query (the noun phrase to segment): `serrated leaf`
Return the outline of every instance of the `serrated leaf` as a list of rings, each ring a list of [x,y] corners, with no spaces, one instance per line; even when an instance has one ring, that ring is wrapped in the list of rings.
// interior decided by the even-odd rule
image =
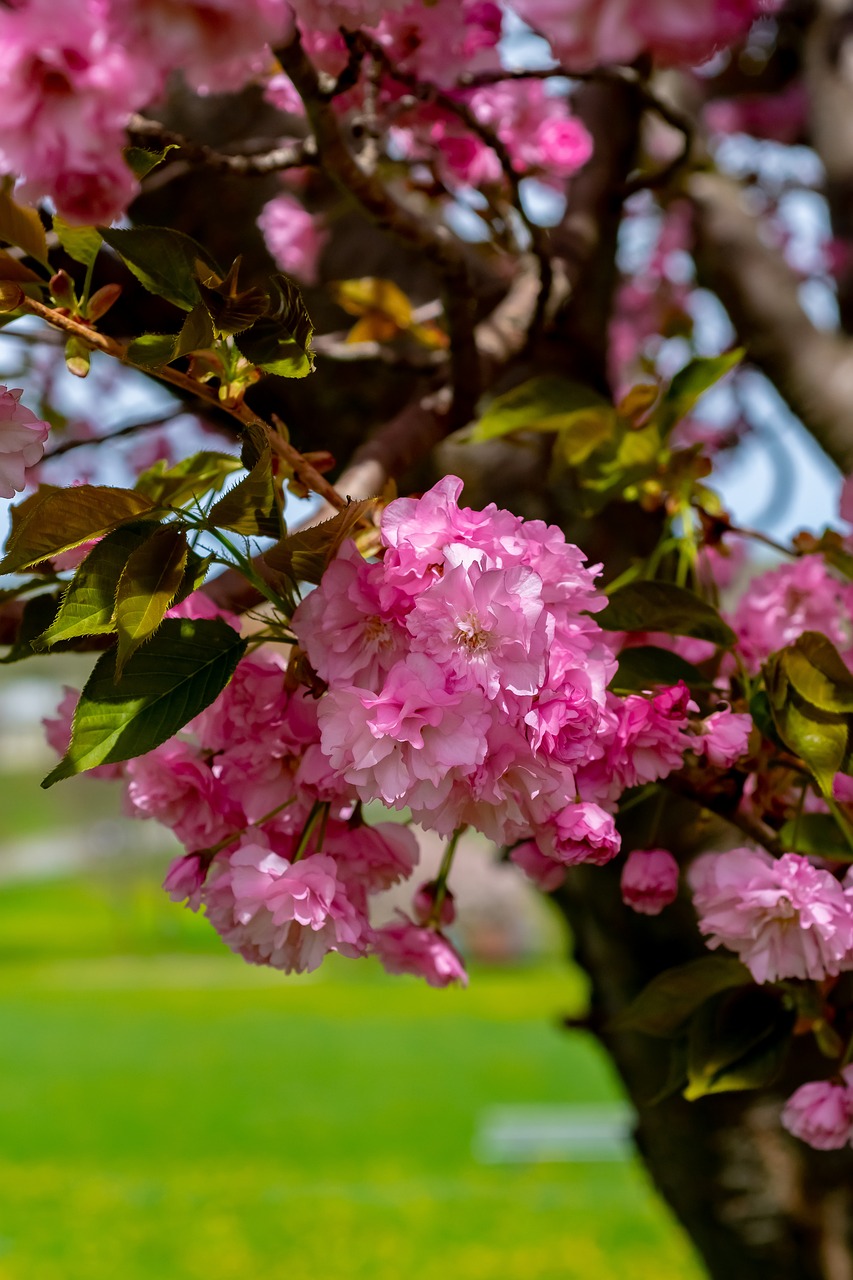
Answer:
[[[74,260],[88,268],[96,259],[102,244],[102,237],[95,227],[70,225],[56,214],[53,219],[53,229],[66,253]]]
[[[212,556],[202,557],[189,548],[183,577],[170,608],[180,604],[203,585],[206,576],[212,562]]]
[[[200,303],[190,311],[185,320],[177,339],[176,356],[181,356],[209,348],[213,343],[215,338],[211,318],[205,305]]]
[[[616,417],[614,408],[596,392],[583,384],[555,375],[542,375],[529,380],[494,398],[483,409],[477,421],[467,433],[467,438],[474,442],[499,438],[517,431],[558,432],[571,429],[578,413],[594,414],[597,424],[595,433],[600,435],[606,423],[611,434]]]
[[[643,580],[625,584],[612,593],[604,610],[596,615],[596,620],[605,630],[663,632],[706,640],[726,648],[735,643],[736,636],[714,607],[687,589],[665,582]]]
[[[693,360],[673,378],[662,398],[660,406],[654,416],[665,437],[676,424],[686,418],[704,394],[742,361],[745,351],[739,348],[716,357],[698,357]]]
[[[45,231],[38,213],[35,209],[19,205],[12,197],[7,180],[0,188],[0,240],[22,249],[27,255],[49,267],[48,252]]]
[[[691,1022],[688,1038],[688,1083],[683,1096],[691,1101],[709,1094],[759,1088],[773,1082],[784,1061],[796,1015],[775,992],[755,986],[749,986],[733,992],[724,992],[714,997],[697,1012]]]
[[[314,357],[311,348],[313,326],[298,287],[285,276],[277,275],[271,279],[271,296],[267,314],[234,339],[238,349],[247,359],[267,372],[281,376],[301,378],[314,370]]]
[[[36,638],[50,625],[59,604],[56,593],[43,593],[30,599],[25,603],[15,640],[6,655],[0,658],[0,663],[11,664],[32,657],[39,652],[35,645]]]
[[[107,486],[83,485],[66,489],[52,489],[33,505],[29,505],[25,516],[14,528],[8,543],[7,552],[0,565],[0,573],[13,572],[32,566],[57,554],[74,548],[87,541],[98,538],[152,510],[154,505],[148,497],[135,491]]]
[[[222,619],[166,619],[152,639],[129,658],[119,682],[115,682],[115,650],[108,651],[99,659],[82,692],[73,719],[71,742],[66,755],[42,783],[43,788],[104,763],[114,763],[144,754],[168,740],[215,699],[228,682],[247,645]]]
[[[265,561],[273,570],[282,574],[295,583],[303,582],[319,583],[325,570],[337,553],[344,541],[351,536],[372,504],[370,500],[351,500],[345,508],[330,519],[286,537],[264,554]]]
[[[671,686],[683,680],[690,688],[708,687],[710,683],[695,666],[671,651],[655,646],[639,646],[622,650],[619,655],[617,671],[608,687],[613,692],[623,694],[648,690],[658,686]]]
[[[134,652],[153,635],[162,622],[180,587],[186,566],[188,553],[186,532],[182,525],[173,524],[159,529],[129,556],[118,583],[115,605],[115,619],[118,642],[115,667],[116,680],[120,679],[126,663]]]
[[[828,638],[819,632],[807,631],[779,653],[787,679],[805,701],[825,711],[840,714],[853,711],[853,676]]]
[[[803,760],[815,777],[824,795],[831,796],[835,774],[841,770],[848,748],[849,729],[846,717],[832,715],[808,704],[798,702],[791,694],[779,705],[775,704],[771,694],[771,705],[775,724],[780,737],[787,747]]]
[[[242,461],[249,473],[228,491],[209,511],[208,518],[212,524],[248,536],[281,537],[282,525],[273,477],[271,448],[266,434],[262,428],[251,426],[247,430],[242,452]]]
[[[137,478],[135,489],[149,498],[154,504],[174,506],[193,501],[208,493],[221,490],[228,477],[242,468],[241,459],[234,455],[210,451],[202,451],[169,467],[165,460],[160,460]]]
[[[846,862],[853,861],[853,854],[834,817],[830,814],[816,813],[800,814],[799,819],[787,821],[778,833],[779,840],[785,849],[802,854]]]
[[[752,979],[748,969],[732,956],[714,955],[700,958],[667,970],[656,976],[612,1022],[613,1029],[619,1031],[638,1031],[651,1036],[666,1038],[676,1033],[693,1013],[710,997],[720,992],[752,983]]]
[[[49,627],[38,638],[38,648],[46,649],[60,642],[84,636],[111,633],[114,629],[114,614],[118,582],[128,558],[151,534],[153,525],[138,524],[125,525],[109,534],[94,546],[76,571],[62,598],[59,610]]]
[[[237,282],[241,258],[237,257],[223,280],[218,274],[197,270],[199,291],[216,333],[225,336],[236,334],[248,328],[268,312],[270,299],[268,294],[261,288],[254,286],[242,291],[238,289]]]
[[[126,163],[138,180],[142,179],[163,161],[171,151],[178,148],[178,144],[172,143],[159,150],[150,150],[146,148],[131,146],[124,149],[123,154]]]
[[[98,228],[105,242],[118,253],[131,272],[148,291],[165,299],[185,311],[191,311],[201,300],[195,273],[195,262],[200,259],[215,271],[219,269],[206,250],[189,236],[170,228],[138,226],[126,229]]]
[[[127,354],[129,361],[144,368],[155,368],[168,364],[178,356],[178,334],[159,334],[149,333],[140,336],[131,341],[128,347]]]

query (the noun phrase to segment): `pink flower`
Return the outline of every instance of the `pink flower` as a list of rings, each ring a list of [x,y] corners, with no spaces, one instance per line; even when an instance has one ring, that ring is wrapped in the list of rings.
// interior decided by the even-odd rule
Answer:
[[[808,555],[752,578],[730,621],[738,636],[738,648],[748,670],[754,675],[771,653],[794,642],[806,629],[823,632],[844,655],[853,649],[850,619],[853,614],[853,584],[837,580],[819,555]]]
[[[734,713],[727,708],[709,715],[701,724],[701,734],[694,739],[693,744],[694,751],[705,756],[709,764],[720,769],[728,769],[747,752],[749,735],[752,729],[752,717],[747,714]]]
[[[593,146],[592,139],[585,125],[575,117],[550,117],[540,125],[536,134],[536,144],[540,154],[540,164],[560,175],[570,175],[585,165],[592,156]]]
[[[338,876],[335,860],[324,854],[316,853],[293,863],[253,839],[247,839],[226,859],[216,859],[202,894],[207,916],[228,946],[251,963],[267,964],[287,972],[316,970],[328,950],[336,950],[353,957],[364,953],[369,927],[350,901]]]
[[[845,1083],[841,1084],[827,1080],[810,1082],[803,1085],[788,1099],[781,1116],[782,1125],[793,1135],[818,1150],[840,1149],[853,1141],[853,1066],[847,1066],[841,1073]]]
[[[289,195],[282,194],[267,203],[256,221],[263,234],[269,252],[281,270],[298,278],[307,284],[313,284],[317,282],[319,258],[327,238],[327,233],[319,226],[317,218],[308,212],[301,203]]]
[[[9,390],[4,386],[0,386],[0,497],[11,500],[17,492],[23,491],[26,485],[26,470],[39,462],[44,455],[44,445],[49,433],[49,424],[37,418],[35,414],[19,403],[22,389]]]
[[[853,967],[853,907],[840,884],[830,873],[813,867],[807,858],[791,852],[776,860],[762,850],[739,848],[721,854],[711,853],[700,856],[687,872],[701,929],[711,949],[723,945],[738,954],[758,983],[793,978],[820,980]]]
[[[161,746],[143,756],[128,761],[125,767],[129,779],[126,798],[130,813],[134,816],[156,819],[171,828],[181,842],[193,851],[211,847],[244,825],[245,819],[241,809],[221,786],[208,765],[195,747],[173,737]]]
[[[371,948],[387,971],[393,974],[411,974],[422,977],[433,987],[444,987],[455,981],[467,986],[467,975],[461,958],[450,943],[441,933],[416,925],[401,913],[398,920],[375,931]]]
[[[595,803],[579,802],[565,807],[555,817],[552,825],[546,826],[538,837],[540,845],[545,853],[567,866],[585,862],[601,865],[611,860],[619,851],[621,842],[612,815]]]
[[[655,915],[677,898],[679,871],[678,865],[671,853],[662,849],[635,850],[630,853],[623,868],[621,880],[622,901],[640,914]]]
[[[176,857],[169,867],[162,886],[174,902],[181,903],[186,901],[191,910],[197,911],[201,903],[201,890],[207,874],[207,867],[196,854]]]
[[[552,858],[545,855],[534,841],[524,841],[511,850],[510,859],[540,888],[546,892],[551,892],[559,887],[564,882],[566,875],[566,867]]]

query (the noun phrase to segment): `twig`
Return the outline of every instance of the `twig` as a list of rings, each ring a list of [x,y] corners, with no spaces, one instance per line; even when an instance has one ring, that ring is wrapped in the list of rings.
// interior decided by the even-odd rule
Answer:
[[[521,176],[515,167],[508,149],[496,132],[481,122],[467,102],[458,99],[435,85],[401,69],[390,60],[384,48],[363,30],[345,37],[350,48],[361,48],[370,53],[388,75],[407,88],[419,101],[432,103],[453,115],[472,133],[494,152],[511,192],[512,202],[530,238],[531,248],[538,262],[540,277],[540,292],[531,322],[531,334],[535,337],[543,325],[553,279],[550,241],[546,229],[533,222],[525,211],[520,188]]]
[[[435,263],[444,281],[445,308],[451,340],[450,355],[454,394],[453,425],[462,425],[470,419],[480,392],[480,370],[473,329],[474,305],[466,255],[461,244],[444,224],[421,217],[397,203],[380,180],[358,163],[345,142],[336,113],[324,94],[317,71],[306,55],[297,31],[290,43],[275,51],[281,65],[304,101],[307,116],[316,140],[318,160],[335,184],[354,199],[371,219]]]
[[[732,810],[726,798],[718,798],[696,790],[681,775],[675,774],[666,778],[661,785],[666,789],[717,815],[761,846],[775,857],[781,857],[786,851],[783,845],[763,822],[739,808]]]
[[[36,300],[23,296],[19,305],[21,310],[38,316],[53,326],[77,337],[93,350],[98,350],[124,364],[156,378],[228,414],[245,426],[256,425],[266,432],[271,447],[282,459],[297,478],[338,510],[343,509],[347,504],[326,478],[296,449],[243,402],[231,403],[220,401],[216,388],[197,381],[181,371],[166,366],[156,369],[139,365],[129,358],[126,345]]]
[[[102,444],[103,442],[131,436],[145,430],[168,425],[175,420],[176,416],[172,410],[157,417],[134,423],[107,433],[101,436],[74,439],[63,442],[44,454],[40,465],[82,447]]]
[[[237,176],[263,176],[293,168],[317,165],[317,152],[314,139],[310,137],[254,154],[223,153],[189,139],[158,122],[135,113],[130,119],[127,128],[130,140],[136,145],[146,146],[153,143],[164,149],[169,145],[180,150],[182,158],[192,163]]]

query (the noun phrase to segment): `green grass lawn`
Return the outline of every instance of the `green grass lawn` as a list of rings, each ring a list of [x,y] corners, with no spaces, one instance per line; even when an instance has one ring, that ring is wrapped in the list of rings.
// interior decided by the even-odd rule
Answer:
[[[469,990],[437,992],[413,980],[387,978],[368,962],[333,961],[316,975],[296,979],[253,969],[221,949],[205,922],[172,905],[158,889],[152,864],[72,880],[2,886],[0,898],[0,1280],[470,1280],[700,1280],[689,1248],[634,1163],[478,1165],[471,1147],[485,1108],[503,1104],[603,1102],[619,1096],[608,1065],[589,1038],[560,1030],[559,1018],[584,1006],[583,980],[568,965],[474,972]]]

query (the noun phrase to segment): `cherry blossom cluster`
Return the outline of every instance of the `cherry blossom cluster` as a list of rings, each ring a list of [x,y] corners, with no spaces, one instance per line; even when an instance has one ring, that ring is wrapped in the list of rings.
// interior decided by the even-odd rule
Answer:
[[[726,715],[721,727],[691,719],[697,709],[683,683],[651,695],[616,696],[606,688],[617,667],[612,647],[593,615],[606,603],[582,554],[557,528],[490,507],[478,512],[458,505],[463,482],[449,475],[419,499],[397,499],[384,510],[380,525],[383,558],[368,562],[348,542],[293,616],[293,630],[325,689],[318,708],[322,751],[332,768],[365,801],[379,799],[389,807],[410,810],[417,822],[446,836],[466,825],[513,849],[513,859],[539,883],[553,888],[571,864],[608,862],[620,850],[613,815],[625,789],[659,779],[680,766],[687,749],[702,754],[710,741],[725,753]],[[745,717],[725,758],[743,751],[750,717]]]
[[[203,0],[25,0],[0,9],[0,170],[24,177],[23,196],[35,200],[49,195],[62,215],[72,221],[109,222],[122,213],[137,191],[136,182],[122,155],[129,116],[162,95],[168,75],[179,68],[192,86],[200,90],[233,90],[269,66],[269,45],[285,40],[293,31],[293,14],[286,0]]]

